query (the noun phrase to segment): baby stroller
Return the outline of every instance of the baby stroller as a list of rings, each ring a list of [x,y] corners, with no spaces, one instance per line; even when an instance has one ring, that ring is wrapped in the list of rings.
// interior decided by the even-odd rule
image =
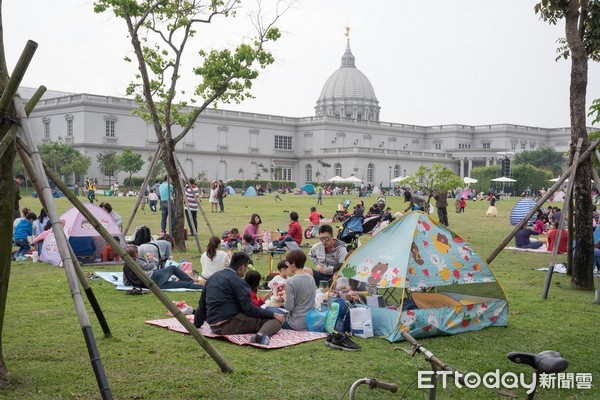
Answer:
[[[363,233],[363,217],[357,216],[352,216],[344,221],[338,232],[337,239],[341,240],[347,244],[347,250],[352,251],[359,247],[360,243],[359,238]]]
[[[345,202],[339,204],[338,207],[332,219],[332,222],[341,222],[346,220],[348,212],[348,209],[351,203],[351,201],[347,199],[343,201]]]

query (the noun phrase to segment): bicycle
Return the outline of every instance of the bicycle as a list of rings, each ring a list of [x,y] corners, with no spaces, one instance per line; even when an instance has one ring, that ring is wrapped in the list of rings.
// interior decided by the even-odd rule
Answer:
[[[538,376],[541,374],[552,374],[565,371],[568,367],[568,361],[557,351],[549,350],[535,354],[519,352],[510,352],[506,357],[511,361],[516,363],[530,365],[535,371],[535,380],[536,384],[532,391],[528,394],[527,400],[533,400],[537,389]],[[396,346],[393,350],[401,350],[407,353],[411,357],[420,352],[430,364],[433,373],[431,375],[431,383],[429,387],[429,400],[436,400],[438,381],[438,375],[448,375],[461,385],[466,386],[464,378],[465,375],[460,373],[442,361],[407,332],[401,332],[402,336],[405,341],[411,345],[411,350],[407,350]],[[363,378],[354,382],[350,388],[350,400],[354,399],[354,394],[358,385],[368,383],[371,389],[378,388],[388,390],[394,394],[397,390],[397,385],[379,381],[375,379]],[[519,397],[514,393],[501,389],[497,392],[504,396],[514,398]],[[410,387],[410,386],[404,392],[403,397]],[[439,371],[444,371],[445,373],[439,374]]]

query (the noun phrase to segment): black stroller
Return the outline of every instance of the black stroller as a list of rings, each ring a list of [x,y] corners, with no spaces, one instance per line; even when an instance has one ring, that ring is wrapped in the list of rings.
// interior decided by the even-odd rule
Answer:
[[[349,252],[354,250],[360,246],[359,238],[363,233],[363,217],[359,216],[352,216],[344,221],[338,232],[337,239],[341,240],[347,244],[347,249]]]

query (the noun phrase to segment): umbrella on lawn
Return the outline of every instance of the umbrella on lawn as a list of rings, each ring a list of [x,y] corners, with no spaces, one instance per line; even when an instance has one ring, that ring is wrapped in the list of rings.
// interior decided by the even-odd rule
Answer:
[[[337,182],[344,181],[344,177],[343,179],[342,177],[337,175],[333,177],[327,180],[327,181],[332,182]]]
[[[479,181],[476,179],[468,177],[464,177],[463,180],[465,184],[471,184],[476,183]]]
[[[406,176],[404,177],[398,177],[391,179],[391,183],[398,183],[410,177]]]
[[[506,177],[501,177],[499,178],[492,179],[490,180],[494,182],[498,182],[507,183],[516,182],[516,180]]]
[[[353,175],[349,177],[344,179],[343,182],[347,182],[358,183],[362,182],[362,180]]]

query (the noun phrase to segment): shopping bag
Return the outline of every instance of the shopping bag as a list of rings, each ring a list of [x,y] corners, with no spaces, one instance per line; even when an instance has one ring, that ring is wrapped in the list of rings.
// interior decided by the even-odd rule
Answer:
[[[319,308],[314,308],[313,310],[309,311],[306,317],[307,326],[309,331],[314,332],[323,332],[325,329],[325,324],[327,319],[328,309],[324,307]]]
[[[351,330],[353,336],[365,338],[373,337],[373,332],[371,310],[365,307],[356,307],[350,309]]]

